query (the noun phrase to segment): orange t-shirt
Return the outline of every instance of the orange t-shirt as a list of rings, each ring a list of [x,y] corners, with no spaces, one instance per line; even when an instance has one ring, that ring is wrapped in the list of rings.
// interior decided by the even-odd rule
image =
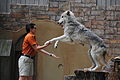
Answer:
[[[36,38],[34,34],[30,33],[28,33],[25,37],[23,42],[22,49],[23,49],[22,52],[23,54],[27,54],[33,56],[35,56],[36,52],[37,53],[33,48],[32,46],[35,45],[37,45]]]

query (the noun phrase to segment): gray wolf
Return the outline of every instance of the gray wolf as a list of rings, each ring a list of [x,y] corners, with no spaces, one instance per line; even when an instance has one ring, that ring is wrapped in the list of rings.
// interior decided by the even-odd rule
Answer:
[[[52,39],[47,41],[47,42],[44,43],[46,44],[50,42],[55,42],[55,45],[53,46],[57,47],[58,42],[60,41],[72,43],[84,44],[88,44],[90,47],[89,51],[88,52],[92,62],[92,67],[88,68],[85,68],[85,70],[93,71],[97,69],[99,67],[100,67],[99,61],[98,58],[101,57],[101,60],[104,65],[107,66],[107,63],[105,59],[106,49],[107,49],[105,44],[102,38],[101,38],[94,33],[89,29],[87,28],[76,20],[76,16],[75,18],[74,13],[68,10],[63,13],[62,14],[59,21],[58,20],[58,24],[59,24],[63,25],[64,33],[63,35]]]

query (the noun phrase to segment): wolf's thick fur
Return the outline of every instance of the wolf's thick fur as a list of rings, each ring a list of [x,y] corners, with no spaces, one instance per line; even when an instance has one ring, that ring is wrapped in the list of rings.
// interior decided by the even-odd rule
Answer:
[[[67,10],[69,11],[65,11],[61,16],[59,21],[58,22],[58,23],[63,25],[64,31],[64,35],[63,35],[59,37],[54,38],[50,40],[45,43],[46,44],[50,42],[56,41],[55,46],[56,47],[58,43],[58,41],[68,42],[73,43],[77,43],[82,44],[80,43],[85,43],[90,45],[89,54],[89,55],[91,59],[93,64],[92,67],[88,68],[85,69],[92,71],[93,71],[97,69],[100,65],[98,59],[99,55],[100,56],[103,64],[107,66],[107,64],[105,60],[106,45],[104,44],[103,39],[102,39],[90,30],[83,25],[77,21],[74,15],[71,11]]]

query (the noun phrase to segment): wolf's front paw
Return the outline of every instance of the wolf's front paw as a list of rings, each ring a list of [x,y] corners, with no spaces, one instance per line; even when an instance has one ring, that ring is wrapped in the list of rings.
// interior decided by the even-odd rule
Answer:
[[[54,45],[54,48],[57,48],[58,44],[59,41],[56,41]]]
[[[51,43],[50,41],[47,41],[43,44],[46,45],[47,45]]]
[[[54,48],[57,48],[58,45],[56,44],[55,43]]]

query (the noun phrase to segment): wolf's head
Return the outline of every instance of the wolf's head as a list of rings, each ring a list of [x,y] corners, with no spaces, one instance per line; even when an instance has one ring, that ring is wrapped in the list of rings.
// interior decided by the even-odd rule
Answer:
[[[71,19],[75,19],[74,13],[69,10],[68,10],[64,12],[63,12],[61,16],[59,22],[58,20],[58,24],[62,24],[63,25]]]

